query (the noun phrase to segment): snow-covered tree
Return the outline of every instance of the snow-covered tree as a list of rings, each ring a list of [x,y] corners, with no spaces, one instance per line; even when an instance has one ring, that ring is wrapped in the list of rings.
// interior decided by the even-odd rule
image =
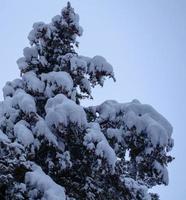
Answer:
[[[92,98],[91,89],[97,85],[103,86],[105,78],[109,77],[115,80],[112,66],[102,56],[96,56],[92,58],[81,56],[75,51],[78,46],[76,36],[81,36],[83,31],[79,23],[79,17],[69,3],[59,15],[55,16],[49,24],[41,22],[35,23],[28,37],[31,46],[24,48],[22,58],[18,59],[17,63],[21,72],[21,78],[6,83],[3,89],[4,99],[0,104],[0,199],[22,200],[20,199],[70,200],[80,199],[93,200],[159,200],[158,194],[149,193],[148,189],[161,184],[168,184],[167,164],[173,159],[168,154],[174,144],[171,138],[172,128],[168,121],[150,106],[143,104],[136,100],[129,103],[119,103],[113,100],[106,101],[100,105],[86,108],[80,106],[81,98]]]

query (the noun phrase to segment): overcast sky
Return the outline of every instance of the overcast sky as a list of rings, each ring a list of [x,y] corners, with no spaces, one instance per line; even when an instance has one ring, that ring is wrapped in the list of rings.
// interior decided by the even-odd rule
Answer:
[[[93,92],[94,100],[83,102],[86,105],[98,104],[107,99],[114,99],[120,102],[126,102],[135,99],[139,99],[143,103],[149,103],[170,121],[174,128],[173,138],[175,139],[175,147],[171,154],[177,158],[169,165],[169,172],[170,182],[168,187],[161,186],[156,189],[161,196],[161,200],[183,200],[186,196],[186,186],[185,182],[186,178],[186,133],[185,129],[186,121],[186,23],[186,0],[72,0],[72,5],[80,16],[80,23],[84,29],[84,35],[79,39],[80,43],[79,53],[86,56],[102,55],[113,65],[117,82],[108,79],[103,88],[96,88]],[[33,23],[37,21],[42,21],[49,22],[52,17],[60,12],[61,8],[67,3],[63,0],[0,0],[0,89],[4,86],[5,82],[19,77],[19,71],[15,61],[22,56],[22,49],[28,45],[27,35],[30,30]],[[2,100],[2,91],[0,97]]]

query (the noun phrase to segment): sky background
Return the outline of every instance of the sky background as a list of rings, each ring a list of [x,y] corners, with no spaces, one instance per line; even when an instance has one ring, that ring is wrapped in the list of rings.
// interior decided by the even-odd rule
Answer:
[[[93,90],[94,101],[84,101],[83,105],[96,105],[108,99],[114,99],[120,102],[126,102],[137,99],[144,103],[150,104],[169,120],[174,129],[173,136],[175,142],[175,146],[171,154],[177,158],[169,165],[169,172],[170,182],[168,187],[161,186],[155,189],[161,196],[161,200],[183,200],[186,196],[186,186],[185,182],[186,178],[186,134],[185,132],[186,120],[186,17],[186,0],[71,0],[72,5],[80,16],[80,23],[84,29],[83,37],[79,38],[80,46],[78,52],[82,55],[92,57],[96,55],[102,55],[113,65],[117,81],[115,83],[111,80],[106,81],[104,88],[98,87]],[[34,22],[41,21],[49,22],[52,17],[60,12],[61,8],[66,4],[66,0],[0,0],[0,90],[6,82],[19,77],[19,71],[15,61],[22,56],[22,49],[28,45],[27,36]],[[3,99],[1,91],[0,99]]]

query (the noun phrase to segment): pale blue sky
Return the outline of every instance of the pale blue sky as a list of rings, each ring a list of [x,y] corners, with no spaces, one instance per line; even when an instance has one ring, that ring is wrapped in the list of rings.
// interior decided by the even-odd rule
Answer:
[[[186,193],[186,186],[185,182],[186,178],[186,135],[185,131],[186,119],[185,115],[186,113],[186,0],[71,0],[72,4],[76,9],[80,16],[80,22],[84,29],[84,35],[79,39],[80,43],[79,53],[86,56],[102,55],[113,65],[117,81],[115,84],[110,80],[106,82],[104,88],[97,88],[93,91],[94,101],[83,102],[85,105],[98,104],[107,99],[115,99],[121,102],[126,102],[136,98],[143,103],[147,103],[152,105],[170,121],[174,128],[173,136],[175,140],[175,146],[172,152],[176,159],[169,167],[170,183],[168,187],[161,187],[157,188],[162,200],[181,200],[185,199]],[[52,17],[60,12],[61,8],[67,3],[63,0],[0,0],[0,85],[0,89],[4,86],[5,82],[16,78],[20,75],[15,61],[22,56],[22,49],[28,45],[27,36],[33,23],[37,21],[42,21],[49,22]],[[2,92],[0,96],[2,100]]]

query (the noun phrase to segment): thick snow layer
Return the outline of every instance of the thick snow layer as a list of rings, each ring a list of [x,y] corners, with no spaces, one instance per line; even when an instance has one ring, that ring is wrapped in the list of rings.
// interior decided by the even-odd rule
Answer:
[[[123,106],[127,113],[128,112],[131,110],[137,115],[140,116],[147,115],[154,120],[159,124],[166,129],[167,134],[170,136],[171,136],[173,128],[172,127],[168,121],[159,113],[151,106],[146,104],[141,104],[139,101],[135,100],[130,103],[127,103]]]
[[[46,120],[40,119],[36,124],[34,129],[34,133],[38,136],[44,136],[48,141],[50,143],[56,146],[58,145],[57,139],[55,135],[50,131],[45,121]]]
[[[79,69],[85,72],[87,71],[87,62],[80,57],[76,56],[73,56],[70,60],[70,64],[72,72],[73,71],[77,71]]]
[[[106,75],[114,77],[114,74],[112,65],[109,63],[107,61],[104,57],[100,56],[96,55],[98,56],[96,56],[92,58],[83,56],[81,56],[77,57],[81,60],[83,60],[86,64],[87,62],[87,70],[88,74],[95,74],[99,72],[103,72],[105,76]]]
[[[31,95],[27,94],[24,90],[20,89],[18,89],[15,93],[12,99],[12,104],[14,107],[19,106],[19,107],[23,112],[28,113],[32,112],[36,112],[36,107],[34,99]]]
[[[61,87],[63,91],[69,93],[67,94],[71,94],[73,87],[73,81],[70,75],[66,72],[65,72],[59,71],[61,72],[51,72],[46,74],[42,74],[41,77],[42,81],[46,81],[47,83],[46,89],[46,93],[48,97],[52,97],[53,96],[53,92]]]
[[[101,122],[107,120],[114,121],[121,108],[121,105],[117,102],[113,100],[107,100],[109,101],[105,101],[105,102],[98,106],[92,107],[90,107],[91,111],[96,112],[100,113],[99,114],[98,122]]]
[[[164,146],[168,145],[171,139],[172,129],[172,127],[168,121],[160,114],[153,108],[150,105],[142,104],[139,101],[135,100],[129,103],[120,104],[115,101],[109,100],[111,101],[106,101],[102,104],[99,106],[89,108],[94,112],[98,112],[99,116],[98,121],[100,122],[108,120],[115,121],[117,117],[117,116],[122,115],[124,124],[130,129],[130,128],[135,127],[138,133],[145,132],[146,132],[149,139],[150,139],[153,146],[159,145]]]
[[[85,135],[83,144],[88,148],[86,149],[93,150],[94,148],[96,155],[103,157],[104,158],[105,158],[112,167],[114,169],[116,161],[117,161],[117,157],[114,151],[110,145],[109,144],[103,133],[101,132],[100,127],[98,123],[89,123],[89,127],[90,126],[87,131],[87,134]]]
[[[24,83],[25,83],[27,88],[29,89],[27,90],[31,90],[35,92],[40,92],[41,94],[44,90],[45,85],[44,84],[36,75],[34,72],[30,71],[30,72],[25,73],[22,78],[23,78]]]
[[[17,118],[20,114],[20,110],[21,110],[25,113],[29,113],[37,111],[36,110],[35,103],[34,99],[30,95],[26,93],[21,89],[17,89],[15,92],[14,96],[12,97],[7,96],[3,102],[0,102],[0,123],[1,127],[5,126],[6,125],[7,130],[9,130],[13,129],[15,122],[17,122]],[[9,132],[11,136],[11,131],[9,131]]]
[[[16,79],[10,82],[7,82],[3,88],[3,94],[4,98],[7,96],[13,96],[16,90],[16,89],[21,88],[23,88],[23,81],[20,79]]]
[[[46,113],[46,121],[49,126],[55,125],[56,127],[60,124],[63,124],[64,126],[68,126],[70,122],[71,123],[75,124],[80,127],[86,127],[87,123],[86,114],[83,108],[75,103],[75,102],[69,99],[65,96],[62,94],[58,94],[60,95],[56,95],[54,98],[50,98],[47,102],[45,107]]]
[[[29,144],[33,144],[34,141],[34,137],[30,129],[27,128],[25,124],[27,123],[24,121],[19,121],[19,122],[15,124],[14,129],[14,133],[16,137],[17,140],[24,146],[26,146],[24,147],[31,145]]]
[[[104,76],[108,76],[113,78],[114,80],[114,75],[113,68],[106,60],[106,59],[100,56],[96,56],[92,58],[82,56],[78,56],[71,53],[67,53],[66,55],[60,57],[61,61],[61,68],[66,67],[66,63],[70,62],[70,69],[72,74],[75,75],[80,75],[80,88],[82,92],[85,92],[89,94],[91,93],[91,88],[90,84],[92,84],[94,87],[96,84],[100,84],[103,85],[104,80]]]
[[[5,115],[6,116],[9,116],[9,120],[12,122],[12,126],[15,124],[13,124],[15,120],[19,114],[19,111],[12,107],[12,98],[10,97],[6,97],[4,101],[0,102],[0,125],[4,126],[6,119]],[[10,127],[10,124],[7,124],[7,126],[9,125]]]
[[[26,47],[25,49],[24,47],[23,53],[24,57],[19,58],[17,61],[18,66],[20,70],[24,70],[23,71],[29,67],[30,63],[35,64],[39,63],[38,62],[38,52],[36,47]]]
[[[146,131],[147,134],[153,145],[155,146],[158,144],[162,146],[164,146],[168,145],[172,132],[172,127],[168,121],[154,109],[149,105],[139,103],[135,101],[124,105],[124,109],[126,113],[126,125],[130,128],[133,126],[135,126],[138,132]]]
[[[63,187],[55,183],[49,176],[44,173],[40,167],[37,167],[34,171],[30,172],[27,172],[25,176],[25,181],[26,185],[32,188],[35,188],[40,191],[43,195],[42,199],[45,200],[66,200],[66,198],[65,191]]]
[[[100,72],[105,72],[106,75],[110,75],[114,76],[113,71],[113,67],[108,63],[104,57],[100,56],[97,56],[93,57],[90,61],[90,65],[88,69],[89,72],[95,73],[95,71]]]
[[[23,50],[23,54],[25,58],[27,61],[31,61],[33,57],[34,58],[38,58],[38,52],[36,48],[37,47],[25,47]]]
[[[38,22],[33,24],[33,28],[30,32],[28,36],[28,40],[29,39],[31,44],[33,44],[33,43],[38,41],[38,39],[42,34],[43,29],[47,28],[46,27],[46,24],[42,22]]]
[[[29,66],[27,62],[25,57],[22,57],[17,60],[17,64],[20,70],[24,70],[25,69]]]

